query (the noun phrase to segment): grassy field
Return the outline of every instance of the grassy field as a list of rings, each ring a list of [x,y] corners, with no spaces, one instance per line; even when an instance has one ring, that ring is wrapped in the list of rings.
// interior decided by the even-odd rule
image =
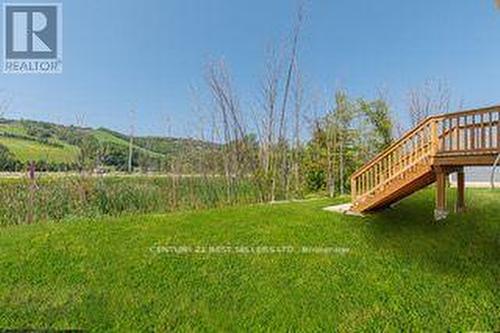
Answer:
[[[119,137],[118,137],[107,131],[99,129],[92,131],[92,135],[101,143],[113,143],[128,149],[129,146],[129,142]],[[138,146],[134,144],[134,149],[135,149],[149,156],[160,158],[165,156],[160,154]]]
[[[50,161],[54,163],[75,163],[78,157],[79,151],[78,147],[61,143],[62,147],[53,146],[34,141],[26,140],[18,138],[4,137],[0,137],[0,143],[9,149],[10,152],[18,159],[22,162],[25,162],[33,160],[38,161]]]
[[[469,211],[463,215],[452,214],[446,221],[435,224],[432,219],[433,199],[431,190],[425,190],[404,201],[393,209],[365,218],[343,216],[321,210],[325,206],[342,200],[319,200],[271,205],[259,205],[191,212],[61,222],[0,228],[0,327],[21,328],[79,328],[100,331],[161,331],[177,329],[183,331],[299,331],[340,330],[398,331],[402,329],[420,331],[500,331],[499,285],[500,269],[500,191],[468,190]],[[172,253],[169,246],[206,247],[229,246],[215,253]],[[238,245],[263,252],[264,246],[287,247],[283,253],[236,253]],[[325,253],[303,253],[303,247],[334,249]]]
[[[23,135],[27,136],[28,134],[25,127],[20,123],[16,123],[4,124],[0,123],[0,132],[13,134],[18,135]]]
[[[25,127],[19,121],[14,123],[0,124],[0,133],[5,133],[24,137],[4,137],[0,136],[0,143],[9,149],[14,155],[18,159],[23,162],[34,160],[42,160],[57,163],[75,163],[78,157],[79,149],[77,146],[71,145],[54,138],[50,138],[50,142],[61,145],[62,147],[54,146],[35,141],[36,138],[30,135]],[[128,149],[129,143],[123,139],[114,135],[107,131],[99,129],[95,130],[91,130],[92,135],[101,143],[113,143]],[[162,155],[134,145],[135,149],[149,156],[159,158],[164,156]],[[30,138],[34,140],[25,139]]]
[[[5,147],[18,162],[34,161],[42,161],[53,164],[59,164],[63,163],[72,164],[76,162],[82,145],[82,139],[91,137],[100,144],[101,152],[105,156],[101,156],[109,165],[122,170],[123,166],[123,155],[128,156],[129,144],[129,135],[104,128],[94,128],[75,126],[65,126],[60,124],[30,120],[12,120],[0,118],[0,145]],[[161,160],[181,158],[186,163],[198,163],[199,153],[211,149],[216,149],[220,146],[214,143],[191,139],[155,136],[135,136],[133,147],[135,158],[142,158],[142,164],[147,164],[145,160],[149,159],[149,170],[152,166],[157,170]],[[8,168],[4,166],[4,171],[18,171],[19,169]],[[192,166],[189,172],[199,170]],[[73,165],[70,169],[75,169]]]
[[[75,163],[78,157],[79,151],[78,147],[67,144],[54,138],[50,138],[50,142],[60,145],[60,147],[35,141],[35,138],[29,135],[25,127],[23,127],[21,123],[11,123],[9,124],[0,124],[0,133],[4,133],[23,136],[27,138],[31,138],[34,140],[27,140],[21,137],[10,137],[0,136],[0,144],[4,145],[16,158],[22,162],[25,162],[33,160],[40,161],[51,161],[55,163]]]

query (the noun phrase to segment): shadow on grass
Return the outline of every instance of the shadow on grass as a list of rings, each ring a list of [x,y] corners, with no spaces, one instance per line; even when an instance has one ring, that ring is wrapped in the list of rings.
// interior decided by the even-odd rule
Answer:
[[[476,190],[468,192],[468,212],[461,214],[450,213],[449,217],[443,221],[435,222],[433,217],[434,205],[434,197],[432,189],[426,189],[411,196],[393,208],[376,213],[368,217],[369,231],[367,236],[377,250],[394,252],[395,254],[421,265],[426,269],[431,269],[446,274],[455,274],[463,276],[480,275],[484,277],[485,281],[495,283],[495,278],[500,272],[500,219],[500,191]],[[453,207],[454,197],[454,191],[450,190],[449,207]]]

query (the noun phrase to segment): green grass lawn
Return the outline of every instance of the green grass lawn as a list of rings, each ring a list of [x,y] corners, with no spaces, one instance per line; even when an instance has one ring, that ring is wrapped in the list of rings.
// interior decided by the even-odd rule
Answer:
[[[425,190],[404,201],[393,209],[365,218],[343,216],[320,210],[336,201],[327,199],[276,205],[260,205],[194,212],[103,219],[98,221],[80,220],[0,228],[0,328],[78,328],[101,331],[163,331],[167,330],[248,331],[388,330],[441,331],[500,331],[500,295],[499,291],[500,265],[500,191],[468,190],[469,211],[463,215],[451,214],[448,219],[437,224],[433,222],[433,196],[431,190]],[[241,254],[231,253],[179,254],[151,251],[158,246],[183,246],[292,246],[294,253]],[[301,247],[346,248],[346,253],[300,253]]]

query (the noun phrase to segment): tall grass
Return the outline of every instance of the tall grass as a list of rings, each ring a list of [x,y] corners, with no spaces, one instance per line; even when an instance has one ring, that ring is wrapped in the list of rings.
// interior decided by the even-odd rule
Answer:
[[[104,215],[118,216],[123,214],[144,213],[162,213],[176,210],[199,209],[258,202],[261,196],[251,181],[241,181],[233,185],[232,196],[228,198],[224,179],[219,177],[204,178],[200,177],[156,177],[142,176],[120,177],[83,177],[70,176],[66,177],[45,178],[37,181],[34,188],[28,179],[13,179],[0,181],[0,226],[20,224],[27,223],[32,215],[34,222],[50,220],[59,220],[74,217],[96,217]]]

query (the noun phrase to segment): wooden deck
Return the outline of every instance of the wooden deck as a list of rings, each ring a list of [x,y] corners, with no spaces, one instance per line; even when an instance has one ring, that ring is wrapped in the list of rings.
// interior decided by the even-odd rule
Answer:
[[[356,212],[363,212],[380,209],[398,201],[420,189],[436,181],[436,218],[445,217],[447,213],[446,202],[446,176],[453,172],[458,172],[458,196],[457,209],[462,211],[465,207],[463,200],[465,187],[462,167],[492,165],[500,152],[500,106],[486,108],[434,116],[426,119],[353,174],[351,178],[352,210]]]

